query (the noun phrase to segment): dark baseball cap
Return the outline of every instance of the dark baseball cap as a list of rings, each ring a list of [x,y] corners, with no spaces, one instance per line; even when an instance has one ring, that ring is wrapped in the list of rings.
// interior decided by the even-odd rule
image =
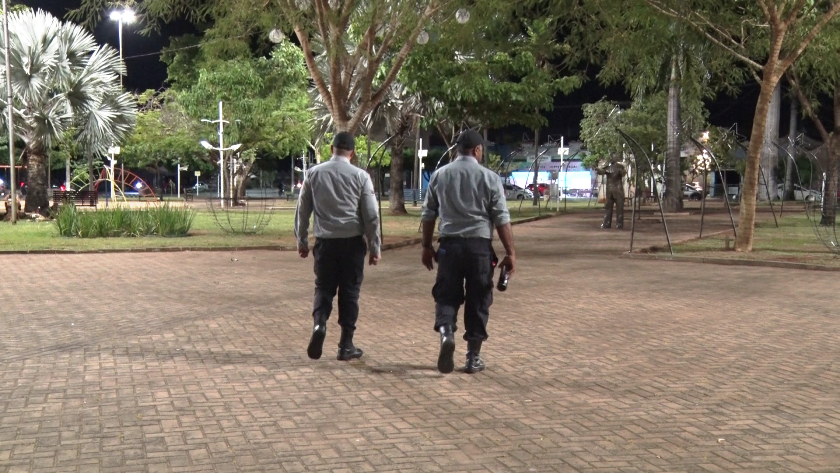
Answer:
[[[351,151],[355,150],[355,139],[352,133],[346,132],[340,132],[334,135],[332,144],[333,148]]]
[[[456,142],[460,149],[473,149],[480,145],[482,146],[485,144],[483,138],[481,134],[474,130],[466,130],[461,133],[458,138]]]

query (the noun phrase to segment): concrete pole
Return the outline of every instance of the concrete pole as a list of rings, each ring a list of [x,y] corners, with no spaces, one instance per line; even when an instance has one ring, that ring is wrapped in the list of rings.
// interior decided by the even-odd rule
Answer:
[[[7,0],[3,0],[4,27],[6,78],[7,108],[8,118],[7,116],[9,144],[10,178],[9,186],[10,192],[11,217],[10,221],[14,225],[17,221],[17,182],[15,164],[13,112],[13,99],[12,88],[10,79],[11,75],[9,44],[8,15]]]
[[[225,190],[225,167],[223,135],[224,131],[223,108],[223,103],[221,100],[219,103],[219,132],[218,130],[219,140],[220,166],[220,197],[221,207],[225,208],[225,199],[226,195]]]

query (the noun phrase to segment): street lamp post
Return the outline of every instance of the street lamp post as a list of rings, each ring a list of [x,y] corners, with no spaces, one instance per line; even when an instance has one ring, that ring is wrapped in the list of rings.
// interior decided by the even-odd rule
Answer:
[[[119,53],[121,63],[123,63],[123,59],[122,36],[123,24],[130,24],[134,22],[136,18],[134,11],[129,8],[126,8],[121,11],[119,10],[112,11],[109,16],[111,20],[118,22]],[[120,83],[122,88],[123,82],[123,75],[125,75],[125,70],[124,73],[120,74]]]
[[[181,197],[181,192],[180,194],[181,186],[181,171],[183,170],[187,170],[187,167],[182,167],[180,163],[181,159],[180,156],[177,160],[177,198],[180,199]],[[196,186],[196,191],[198,188],[198,186]]]
[[[110,196],[113,203],[115,200],[115,185],[114,166],[116,159],[116,155],[120,154],[120,147],[115,146],[108,149],[110,165]]]
[[[218,131],[219,147],[213,147],[210,143],[205,140],[200,143],[208,150],[215,150],[219,151],[220,157],[219,166],[220,164],[220,182],[219,193],[223,208],[226,195],[225,190],[225,168],[226,164],[224,158],[224,151],[234,151],[240,148],[242,144],[237,144],[228,148],[224,148],[224,124],[231,123],[223,118],[223,103],[221,100],[218,105],[219,117],[217,120],[202,119],[201,121],[207,123],[218,123]]]
[[[225,206],[224,179],[224,151],[234,151],[238,150],[241,146],[241,144],[236,144],[226,148],[222,147],[215,147],[211,145],[208,141],[204,140],[200,142],[203,147],[209,150],[214,150],[219,152],[220,158],[220,166],[222,174],[220,180],[221,183],[220,200],[222,208],[226,207]]]

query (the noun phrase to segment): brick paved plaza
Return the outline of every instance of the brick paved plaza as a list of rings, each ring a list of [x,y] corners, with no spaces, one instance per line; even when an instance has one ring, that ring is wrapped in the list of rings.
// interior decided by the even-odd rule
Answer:
[[[489,369],[482,373],[440,375],[435,368],[439,337],[432,330],[432,275],[420,266],[418,247],[385,252],[382,264],[366,273],[357,343],[366,353],[362,360],[348,363],[334,360],[338,329],[332,317],[322,360],[306,358],[313,287],[312,261],[279,251],[1,256],[4,277],[0,294],[0,471],[132,471],[494,471],[639,471],[840,471],[840,298],[836,273],[630,260],[617,256],[627,248],[629,232],[598,232],[598,214],[547,219],[515,227],[520,267],[507,292],[496,296],[483,355]],[[638,237],[645,245],[665,242],[657,227],[647,226]],[[466,343],[459,341],[456,360],[461,364]]]

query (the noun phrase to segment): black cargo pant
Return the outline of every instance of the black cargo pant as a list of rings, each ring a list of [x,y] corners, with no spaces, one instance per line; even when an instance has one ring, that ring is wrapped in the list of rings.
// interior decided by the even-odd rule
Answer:
[[[316,324],[326,322],[332,311],[334,298],[338,291],[338,308],[339,316],[338,323],[343,328],[354,330],[358,316],[359,308],[358,302],[363,276],[364,265],[367,248],[363,236],[335,239],[317,239],[313,248],[314,264],[314,271],[316,276],[313,317]]]
[[[465,340],[484,341],[488,337],[486,327],[489,316],[489,309],[493,300],[493,275],[495,254],[490,240],[482,238],[446,238],[441,238],[437,255],[438,261],[437,279],[432,292],[436,305],[435,331],[445,325],[456,327],[458,309],[464,303]]]
[[[622,187],[617,187],[607,186],[606,193],[606,211],[603,223],[603,227],[610,227],[613,213],[613,207],[616,206],[616,225],[619,229],[623,227],[624,211],[624,193]]]

